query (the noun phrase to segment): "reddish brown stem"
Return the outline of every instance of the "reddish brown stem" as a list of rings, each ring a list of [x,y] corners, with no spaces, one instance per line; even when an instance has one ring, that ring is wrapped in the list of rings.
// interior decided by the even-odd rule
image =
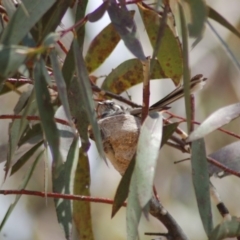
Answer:
[[[207,158],[208,162],[218,167],[224,171],[229,173],[235,176],[240,177],[240,172],[237,172],[231,169],[230,169],[224,165],[212,158],[208,156]]]
[[[232,132],[225,130],[221,128],[216,129],[227,134],[236,138],[240,139],[240,136]],[[173,118],[179,119],[183,121],[184,122],[186,122],[186,118],[181,117],[171,113],[171,112],[168,111],[164,111]],[[200,125],[201,123],[196,121],[192,121],[193,124]]]
[[[75,195],[66,194],[54,193],[48,193],[37,191],[26,190],[22,189],[23,190],[0,190],[0,194],[3,195],[24,195],[37,196],[45,198],[46,197],[58,199],[65,199],[81,201],[90,202],[100,203],[111,204],[111,206],[114,202],[113,200],[105,198],[98,198],[89,196]],[[126,203],[124,203],[123,206],[126,206]]]

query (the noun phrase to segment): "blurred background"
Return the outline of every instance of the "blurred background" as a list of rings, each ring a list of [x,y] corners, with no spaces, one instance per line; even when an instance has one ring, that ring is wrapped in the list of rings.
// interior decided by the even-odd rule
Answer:
[[[234,63],[211,30],[206,26],[203,38],[198,45],[190,50],[190,57],[191,75],[202,74],[208,79],[202,91],[195,93],[196,105],[196,120],[200,122],[220,107],[239,102],[240,92],[239,69]],[[180,225],[191,240],[206,239],[198,211],[191,180],[191,173],[189,160],[179,164],[173,162],[190,156],[165,145],[161,152],[156,173],[155,182],[160,199],[165,207]],[[47,240],[64,239],[63,231],[58,224],[52,198],[47,200],[42,198],[22,196],[0,235],[0,239],[19,240]],[[106,240],[110,239],[121,240],[126,239],[126,232],[125,209],[121,209],[113,219],[111,219],[111,205],[95,203],[91,204],[93,229],[96,240]],[[91,172],[91,195],[96,197],[113,198],[121,176],[111,165],[107,166],[99,156],[93,142],[89,153]],[[211,180],[232,215],[239,216],[240,212],[239,204],[240,196],[239,179],[231,176],[221,179],[212,176]],[[212,0],[206,2],[223,16],[238,29],[240,25],[240,2],[236,0],[231,0],[227,2],[223,0]],[[111,55],[100,68],[95,71],[92,75],[99,76],[107,75],[122,62],[133,57],[121,41]],[[237,139],[217,131],[205,137],[206,149],[208,154],[232,142],[237,141]],[[151,81],[151,104],[160,99],[174,89],[174,85],[170,79]],[[238,60],[240,60],[240,42],[238,38],[214,21],[209,20],[220,35],[228,44]],[[106,13],[100,21],[86,24],[86,36],[84,48],[85,53],[94,37],[110,22]],[[162,232],[166,231],[160,222],[150,216],[149,221],[142,217],[139,229],[140,240],[148,240],[154,237],[145,236],[143,232]],[[27,189],[44,191],[44,179],[48,176],[44,176],[44,161],[40,161],[29,184]],[[152,55],[152,50],[139,14],[136,11],[135,18],[138,28],[138,33],[146,56]],[[16,93],[0,96],[1,107],[0,114],[10,114],[19,97]],[[25,165],[23,169],[10,178],[3,184],[2,189],[17,189],[29,165]],[[8,120],[1,120],[0,124],[1,136],[0,141],[2,145],[1,152],[1,162],[6,158],[6,147],[4,147],[8,140]],[[16,196],[6,196],[0,195],[0,219],[3,218],[8,207],[14,200]],[[142,86],[140,84],[128,90],[128,94],[134,102],[141,104]],[[182,99],[173,104],[171,111],[177,115],[185,117],[184,103]],[[240,135],[238,118],[223,128]],[[101,4],[100,0],[90,0],[87,10],[87,14]],[[213,204],[214,225],[221,223],[221,217]],[[71,25],[71,10],[63,20],[63,24],[66,28]],[[4,161],[0,166],[0,176],[4,177]],[[70,44],[72,36],[67,35],[65,41]],[[133,6],[129,5],[129,9],[138,10]],[[98,84],[100,85],[104,78],[100,78]],[[51,191],[51,186],[49,182],[49,191]],[[184,123],[180,126],[185,129]]]

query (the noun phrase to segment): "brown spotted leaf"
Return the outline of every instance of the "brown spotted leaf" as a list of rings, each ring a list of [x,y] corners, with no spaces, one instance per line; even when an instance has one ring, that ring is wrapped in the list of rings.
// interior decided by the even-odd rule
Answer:
[[[79,237],[79,239],[88,240],[92,240],[94,239],[91,220],[91,209],[90,202],[78,201],[74,201],[73,204],[73,218]],[[89,187],[90,189],[90,171],[88,158],[84,153],[84,152],[81,148],[80,150],[78,160],[77,167],[74,178],[74,194],[77,195],[89,196],[90,194]]]
[[[114,49],[120,40],[120,37],[113,27],[112,23],[110,23],[95,37],[91,43],[86,55],[85,60],[87,68],[89,73],[93,72],[96,69],[102,64],[111,53]]]
[[[102,88],[106,90],[109,90],[117,94],[119,94],[131,87],[142,82],[143,80],[143,67],[141,61],[137,59],[131,59],[122,63],[107,76],[103,83]],[[163,73],[159,63],[158,60],[155,60],[154,67],[150,77],[150,79],[158,79],[166,77]]]
[[[182,74],[183,74],[182,53],[178,38],[174,34],[168,25],[166,24],[164,34],[161,39],[161,45],[159,50],[157,54],[157,59],[158,59],[165,76],[172,79],[175,85],[179,84]],[[160,24],[160,18],[158,14],[150,10],[140,7],[139,8],[140,12],[150,41],[152,46],[155,47],[158,31]]]
[[[89,73],[93,72],[96,69],[105,61],[115,48],[121,39],[119,35],[115,29],[112,23],[110,23],[93,39],[90,45],[85,58],[86,65]],[[132,16],[134,15],[134,11],[131,11]]]

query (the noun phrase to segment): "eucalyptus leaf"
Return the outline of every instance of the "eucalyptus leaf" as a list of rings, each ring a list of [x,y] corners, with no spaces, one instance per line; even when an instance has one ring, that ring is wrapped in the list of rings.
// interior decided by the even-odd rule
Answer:
[[[36,158],[34,162],[31,167],[26,174],[25,178],[24,179],[20,185],[18,189],[20,190],[25,189],[25,188],[27,185],[32,176],[33,172],[34,171],[36,166],[38,162],[41,158],[42,155],[44,151],[41,151]],[[16,205],[19,200],[21,196],[20,194],[18,195],[16,195],[15,200],[9,207],[0,225],[0,230],[1,232],[7,220],[11,214]]]
[[[31,32],[36,42],[39,44],[43,41],[46,36],[56,30],[56,29],[61,23],[62,19],[68,8],[74,0],[62,0],[54,1],[52,0],[54,3],[48,10],[43,13],[45,13],[43,17],[39,20],[35,28],[33,28]],[[42,2],[41,0],[40,3]]]
[[[177,128],[179,124],[177,123],[172,123],[170,124],[164,125],[163,128],[162,139],[161,143],[161,147],[166,143],[167,143],[168,140],[173,134]]]
[[[126,212],[126,218],[127,236],[127,240],[136,240],[138,237],[138,226],[140,221],[142,209],[139,203],[137,189],[138,185],[137,180],[136,171],[134,170],[132,175],[130,184],[129,188],[128,201]]]
[[[112,23],[117,31],[121,38],[124,42],[126,46],[131,52],[134,55],[140,60],[142,61],[146,61],[146,57],[145,57],[140,41],[136,38],[137,28],[133,19],[130,13],[127,9],[125,5],[121,5],[121,9],[118,5],[115,0],[109,0],[108,13]]]
[[[43,143],[43,141],[41,141],[38,143],[30,149],[23,154],[12,167],[11,171],[11,175],[12,175],[20,169],[29,159],[29,158],[33,156],[33,155],[40,147]]]
[[[92,127],[95,141],[100,155],[103,159],[105,159],[105,155],[103,149],[102,141],[99,128],[98,126],[94,103],[92,97],[92,92],[89,78],[82,54],[82,52],[79,47],[77,42],[75,38],[73,41],[73,48],[74,52],[75,64],[77,76],[78,89],[83,97],[83,101],[82,103],[86,111],[88,118],[89,121]]]
[[[137,187],[138,201],[143,209],[149,202],[152,197],[152,189],[155,172],[159,151],[161,145],[162,135],[163,122],[161,114],[157,112],[153,112],[145,120],[141,128],[137,147],[136,156],[136,164],[135,169],[136,175]]]
[[[33,125],[28,125],[24,131],[18,143],[18,147],[21,147],[23,144],[28,143],[38,142],[39,140],[43,139],[43,133],[42,128],[40,123],[37,123]]]
[[[179,3],[178,2],[178,6],[180,14],[181,29],[183,46],[183,76],[184,92],[185,108],[187,121],[187,125],[188,133],[189,133],[191,129],[192,111],[191,107],[190,88],[190,73],[189,62],[188,43],[188,32],[186,26],[186,22],[183,8],[181,4]]]
[[[160,48],[157,53],[157,57],[160,66],[162,78],[171,78],[175,85],[179,85],[183,72],[183,59],[181,47],[179,40],[177,37],[168,25],[165,25],[163,37],[162,35],[161,39],[161,43]],[[160,24],[161,19],[155,11],[147,9],[139,5],[139,10],[149,38],[151,44],[154,49],[155,46],[158,32]]]
[[[53,72],[58,90],[58,93],[62,104],[68,121],[70,123],[72,122],[72,118],[71,116],[70,109],[68,101],[67,92],[65,81],[62,74],[59,63],[57,58],[57,54],[55,50],[52,50],[51,54],[50,52],[50,58],[53,69]]]
[[[33,1],[31,0],[23,0],[22,3],[27,11],[27,15],[26,13],[22,7],[18,7],[17,9],[11,18],[1,37],[1,43],[10,45],[13,44],[18,44],[27,34],[31,29],[44,14],[56,1],[56,0]]]
[[[114,93],[119,94],[125,91],[129,88],[143,82],[143,66],[140,60],[138,59],[130,59],[125,61],[118,66],[114,69],[112,71],[105,79],[102,85],[103,90],[108,90],[113,92]],[[152,60],[154,64],[152,65],[154,66],[151,75],[150,74],[150,79],[157,79],[166,78],[162,70],[158,60]]]
[[[235,238],[240,236],[240,219],[237,217],[232,217],[232,219],[230,220],[226,220],[224,221],[220,224],[216,226],[209,237],[210,240],[220,240],[230,238]]]
[[[49,145],[53,160],[53,174],[56,178],[57,177],[59,170],[60,172],[60,168],[62,165],[62,160],[59,151],[59,136],[56,125],[54,119],[54,112],[49,93],[45,79],[45,76],[47,71],[45,67],[44,61],[40,58],[35,64],[34,71],[34,76],[35,82],[34,86],[35,90],[37,104],[41,122],[46,138],[47,141]]]
[[[74,165],[74,163],[78,158],[78,152],[79,146],[78,148],[79,141],[78,143],[78,138],[75,137],[70,147],[66,161],[62,167],[61,168],[57,177],[53,177],[53,191],[57,193],[68,194],[73,194],[72,183],[72,173]],[[71,239],[72,223],[72,204],[70,200],[64,199],[54,199],[55,206],[57,215],[58,221],[63,227],[65,234],[66,239]]]
[[[206,19],[207,17],[207,10],[208,10],[206,5],[205,0],[187,0],[188,5],[189,4],[191,15],[191,22],[188,27],[190,36],[193,37],[197,38],[201,38],[203,33],[204,28]]]
[[[129,187],[131,179],[132,174],[134,169],[135,163],[135,155],[129,164],[128,167],[123,176],[118,186],[115,194],[114,201],[112,208],[112,219],[118,211],[120,209],[124,202],[127,198],[129,191]]]
[[[240,103],[234,103],[236,104],[229,105],[225,107],[219,109],[210,115],[207,119],[203,121],[199,127],[190,134],[186,141],[191,142],[198,139],[203,137],[215,130],[230,122],[236,118],[239,117],[240,113]]]
[[[89,14],[88,13],[88,18],[89,22],[95,22],[101,19],[104,14],[106,11],[108,7],[108,3],[109,5],[108,1],[104,1],[98,8]]]
[[[93,72],[96,69],[103,63],[112,52],[120,41],[120,37],[114,28],[114,27],[112,23],[110,23],[93,39],[86,54],[85,58],[86,66],[88,70],[89,73]]]
[[[234,34],[239,38],[240,38],[240,32],[230,23],[220,14],[214,9],[209,6],[208,7],[208,17],[214,20],[226,28]]]
[[[210,194],[210,190],[208,168],[207,158],[206,157],[205,144],[203,139],[200,139],[193,142],[192,141],[192,146],[191,150],[192,154],[191,156],[192,176],[193,184],[195,192],[198,208],[203,225],[205,231],[207,235],[208,236],[209,236],[213,228],[212,216],[211,207]]]
[[[7,79],[6,78],[10,77],[15,73],[16,73],[19,67],[23,64],[27,57],[29,53],[29,48],[27,48],[22,46],[12,45],[4,45],[0,44],[0,70],[1,68],[0,77],[0,86],[3,81]]]
[[[91,206],[90,202],[78,201],[74,201],[73,204],[73,219],[78,233],[79,239],[82,239],[93,240],[94,238],[92,223],[91,210]],[[77,166],[76,171],[74,177],[74,195],[77,195],[90,196],[90,169],[88,156],[86,156],[82,148],[81,150],[80,148],[79,155],[75,157],[77,158]]]

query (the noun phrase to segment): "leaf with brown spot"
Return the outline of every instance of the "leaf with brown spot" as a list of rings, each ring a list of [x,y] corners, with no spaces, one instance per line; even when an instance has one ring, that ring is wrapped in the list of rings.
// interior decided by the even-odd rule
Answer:
[[[73,218],[79,237],[79,239],[83,239],[92,240],[94,239],[91,220],[91,209],[90,202],[78,201],[74,201],[73,204]],[[74,193],[75,195],[79,195],[90,196],[90,190],[89,192],[90,182],[90,171],[88,158],[84,153],[84,152],[81,148],[80,150],[78,160],[77,167],[74,178]]]
[[[105,27],[93,40],[91,43],[86,55],[85,60],[87,68],[89,73],[93,72],[96,69],[104,62],[114,49],[120,40],[120,36],[118,34],[115,30],[112,24],[111,23]]]
[[[141,61],[137,59],[131,59],[122,63],[107,76],[103,83],[102,88],[106,90],[109,90],[117,94],[119,94],[125,91],[129,88],[133,86],[142,82],[143,80],[143,69]],[[159,63],[158,60],[155,60],[153,70],[151,74],[150,79],[156,79],[165,78],[166,76],[164,75]]]
[[[160,65],[163,70],[165,76],[172,79],[175,85],[179,84],[181,77],[183,73],[183,65],[182,52],[180,44],[178,38],[174,34],[168,25],[165,26],[164,34],[161,40],[161,45],[159,50],[157,54],[157,58],[159,61]],[[152,46],[154,47],[156,43],[157,36],[158,30],[160,23],[160,18],[158,14],[150,10],[140,7],[139,6],[139,10],[141,15],[148,35]]]
[[[115,29],[112,23],[110,23],[93,39],[90,45],[85,58],[86,65],[89,73],[93,72],[96,69],[105,61],[115,48],[121,39],[119,35]],[[134,11],[131,11],[132,16],[134,15]]]

